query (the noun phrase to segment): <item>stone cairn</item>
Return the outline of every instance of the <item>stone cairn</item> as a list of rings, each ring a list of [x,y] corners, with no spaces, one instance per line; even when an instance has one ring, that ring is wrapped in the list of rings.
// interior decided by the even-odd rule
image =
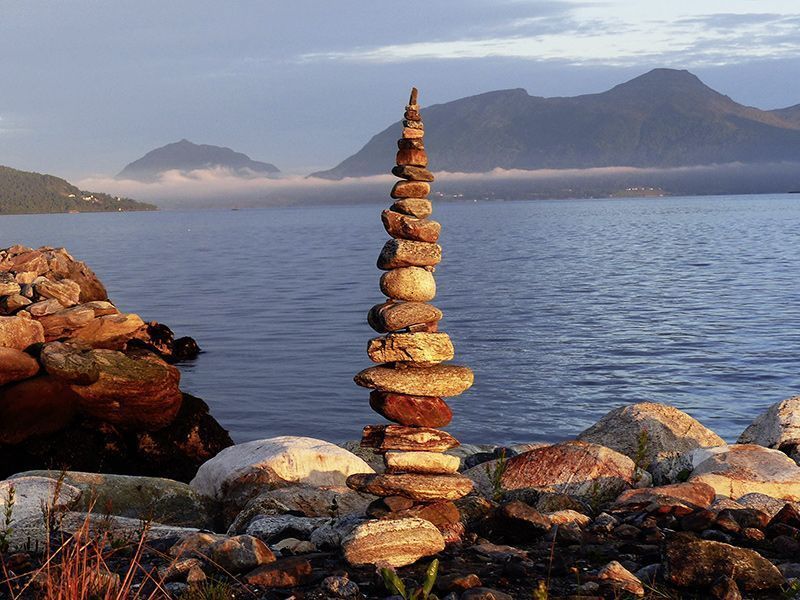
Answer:
[[[443,254],[438,242],[441,225],[430,219],[432,205],[428,197],[434,176],[427,168],[428,161],[423,142],[424,130],[414,87],[404,115],[402,138],[398,141],[397,164],[391,172],[401,179],[390,191],[395,202],[381,216],[384,227],[392,239],[386,242],[377,261],[378,268],[386,272],[380,278],[380,290],[389,298],[368,311],[368,324],[382,335],[369,341],[367,351],[371,361],[381,364],[361,371],[354,379],[357,385],[372,389],[369,406],[394,424],[365,426],[361,445],[384,455],[385,473],[351,475],[346,483],[353,489],[380,497],[368,509],[369,516],[386,519],[417,517],[433,522],[448,540],[458,539],[460,525],[454,501],[470,493],[474,484],[459,473],[460,459],[444,453],[460,444],[453,436],[437,428],[450,424],[453,412],[443,398],[461,394],[473,384],[473,372],[467,367],[441,363],[453,359],[454,349],[448,334],[437,331],[443,312],[429,303],[437,293],[433,273]]]

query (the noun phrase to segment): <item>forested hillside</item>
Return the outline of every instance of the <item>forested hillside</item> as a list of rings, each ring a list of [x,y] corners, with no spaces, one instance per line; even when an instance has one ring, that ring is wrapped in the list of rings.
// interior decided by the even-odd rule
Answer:
[[[128,198],[121,198],[102,193],[83,191],[63,179],[50,175],[21,171],[7,167],[0,166],[0,214],[50,213],[73,212],[105,212],[155,210],[155,205],[138,202]]]

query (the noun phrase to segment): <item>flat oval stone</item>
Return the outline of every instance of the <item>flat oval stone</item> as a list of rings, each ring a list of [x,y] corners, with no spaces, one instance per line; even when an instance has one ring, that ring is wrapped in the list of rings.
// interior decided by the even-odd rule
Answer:
[[[420,219],[407,215],[389,210],[385,210],[381,213],[381,217],[384,227],[391,237],[425,242],[434,243],[438,240],[441,230],[441,224],[435,221],[427,219]]]
[[[375,390],[370,393],[370,407],[376,412],[385,418],[405,426],[420,427],[444,427],[452,421],[452,411],[445,401],[438,397],[416,396],[383,392]]]
[[[380,289],[388,298],[416,302],[428,302],[436,296],[436,285],[433,275],[425,269],[417,267],[406,267],[390,270],[383,274],[380,280]]]
[[[414,333],[394,333],[369,340],[367,354],[372,361],[377,363],[400,362],[429,363],[437,363],[453,359],[454,349],[449,336],[445,333],[437,333],[418,332]]]
[[[390,196],[395,199],[417,197],[426,197],[430,192],[430,184],[424,181],[418,181],[402,180],[395,183],[390,193]]]
[[[473,481],[461,474],[442,474],[438,475],[424,474],[384,474],[359,474],[351,475],[347,480],[348,487],[360,492],[380,496],[390,496],[397,495],[406,497],[419,502],[434,502],[440,500],[457,500],[469,494],[473,489]]]
[[[377,389],[381,391],[420,396],[429,396],[446,397],[459,395],[471,387],[474,380],[474,373],[467,366],[447,365],[437,365],[426,368],[412,368],[396,369],[389,366],[376,366],[365,369],[356,375],[354,379],[355,383],[363,387]]]
[[[403,126],[407,128],[420,129],[424,129],[424,125],[420,119],[403,119]]]
[[[441,533],[431,522],[418,518],[407,518],[403,519],[379,520],[366,521],[356,526],[342,542],[342,548],[345,559],[353,566],[370,565],[378,565],[390,567],[402,567],[413,563],[424,557],[436,554],[445,549],[445,541]]]
[[[396,176],[407,180],[423,182],[430,182],[434,181],[434,176],[432,172],[427,169],[419,167],[407,165],[396,166],[392,169],[392,173]]]
[[[402,133],[402,139],[418,139],[424,137],[424,130],[416,128],[404,127]]]
[[[404,139],[400,138],[397,142],[398,149],[404,150],[411,149],[424,150],[424,143],[423,139]]]
[[[411,266],[434,266],[441,261],[442,253],[441,245],[402,239],[392,239],[387,241],[380,253],[377,263],[378,269],[387,270]]]
[[[457,473],[461,462],[457,456],[433,452],[423,452],[419,451],[403,452],[390,451],[383,455],[387,473],[401,473],[405,472],[435,474]]]
[[[396,155],[396,165],[411,165],[423,167],[427,167],[428,163],[428,158],[424,149],[414,148],[401,148]]]
[[[398,425],[371,425],[364,428],[361,442],[361,446],[375,449],[379,453],[391,450],[410,451],[444,452],[460,445],[458,441],[448,433],[437,429],[421,427],[406,427]]]
[[[401,302],[390,301],[373,306],[370,310],[367,319],[370,326],[380,333],[403,330],[411,326],[438,322],[443,316],[442,311],[434,306],[426,303],[418,302]]]
[[[398,200],[390,206],[390,210],[415,217],[422,219],[429,217],[432,213],[432,205],[430,200],[421,198],[407,198]]]

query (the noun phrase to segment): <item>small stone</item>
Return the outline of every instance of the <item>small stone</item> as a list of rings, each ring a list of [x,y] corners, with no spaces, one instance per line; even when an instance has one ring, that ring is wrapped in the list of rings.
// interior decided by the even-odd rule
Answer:
[[[410,121],[421,121],[421,116],[418,109],[411,108],[407,108],[404,113],[404,119]]]
[[[453,501],[444,500],[425,504],[417,504],[409,508],[397,511],[384,515],[385,518],[420,518],[430,522],[437,527],[444,537],[447,543],[452,543],[460,541],[465,532],[465,528],[461,518],[461,512]]]
[[[480,587],[482,583],[479,577],[473,573],[462,575],[464,574],[448,575],[439,578],[437,582],[437,588],[443,591],[462,592],[469,589]]]
[[[24,313],[20,313],[20,315],[8,317],[0,317],[0,347],[11,348],[19,350],[24,350],[33,344],[44,342],[44,333],[42,325],[37,321],[23,317]]]
[[[58,300],[65,308],[79,304],[81,288],[76,282],[66,279],[59,281],[53,281],[43,277],[38,279],[34,283],[34,290],[42,299],[53,299]]]
[[[376,412],[387,419],[402,425],[414,427],[443,427],[449,424],[452,418],[452,411],[445,401],[438,397],[420,396],[414,396],[377,391],[371,391],[370,396],[370,407]]]
[[[429,217],[432,213],[432,205],[429,199],[415,198],[405,198],[398,200],[391,205],[390,210],[422,219]]]
[[[402,131],[402,139],[419,139],[424,137],[424,130],[416,128],[408,127],[404,127]]]
[[[401,239],[390,239],[383,247],[377,261],[378,268],[384,270],[413,266],[423,267],[434,266],[441,262],[442,254],[442,248],[437,244]]]
[[[40,359],[46,371],[50,374],[70,383],[78,385],[89,385],[95,383],[100,378],[100,369],[97,363],[93,360],[90,347],[72,343],[50,342],[42,348]]]
[[[0,272],[0,296],[5,296],[19,294],[21,287],[12,274],[5,272]]]
[[[384,459],[387,473],[426,473],[433,474],[456,473],[460,465],[460,458],[435,452],[421,452],[417,451],[403,452],[389,451],[384,455]]]
[[[13,382],[29,378],[37,374],[39,370],[39,363],[31,356],[17,349],[0,347],[0,386]]]
[[[430,184],[423,181],[416,181],[402,180],[395,183],[390,193],[391,198],[395,199],[408,198],[425,198],[430,192]]]
[[[460,600],[514,600],[512,596],[494,589],[482,587],[477,587],[466,590],[460,597]]]
[[[160,579],[165,582],[174,581],[180,579],[184,579],[191,568],[195,567],[202,568],[202,562],[196,558],[188,558],[172,561],[170,564],[160,567],[157,572]]]
[[[210,548],[211,557],[214,563],[226,571],[233,574],[251,570],[261,565],[271,563],[276,560],[271,550],[259,539],[250,535],[239,535],[215,542]]]
[[[399,166],[411,166],[428,167],[428,158],[424,149],[416,147],[401,147],[396,154],[396,164]],[[404,140],[407,141],[417,141],[421,142],[421,140]]]
[[[406,497],[419,502],[434,502],[440,500],[454,500],[464,497],[473,490],[473,482],[460,474],[431,475],[427,474],[387,474],[356,474],[348,477],[347,484],[350,488],[365,493],[381,496],[388,496],[397,495]]]
[[[397,142],[398,149],[403,150],[413,149],[416,150],[424,150],[424,143],[423,139],[404,139],[400,138]]]
[[[273,545],[274,548],[282,553],[284,552],[288,552],[295,555],[311,553],[317,550],[316,545],[309,541],[301,540],[294,538],[286,538]]]
[[[434,176],[432,172],[424,168],[407,165],[403,165],[401,166],[397,166],[392,169],[392,173],[396,176],[404,179],[413,181],[432,182],[434,181]]]
[[[575,524],[582,528],[587,527],[591,522],[591,517],[571,509],[565,509],[549,513],[543,513],[550,521],[554,525]]]
[[[427,368],[414,368],[396,369],[385,366],[376,366],[365,369],[356,375],[354,380],[357,385],[382,391],[417,396],[429,396],[442,397],[457,396],[471,387],[474,380],[474,373],[468,367],[446,364],[448,365],[437,365]]]
[[[190,586],[194,585],[195,586],[199,585],[203,583],[207,580],[207,577],[203,570],[198,566],[192,566],[189,570],[186,577],[186,583]]]
[[[441,224],[435,221],[428,219],[419,219],[414,217],[390,210],[384,210],[381,214],[381,218],[386,231],[392,237],[397,238],[432,243],[437,242],[441,231]]]
[[[640,510],[666,512],[678,508],[687,509],[687,513],[699,509],[707,509],[715,499],[716,494],[714,488],[701,482],[687,482],[685,483],[654,487],[626,490],[618,497],[614,505],[615,509],[623,509],[631,512]]]
[[[38,318],[59,312],[65,308],[58,300],[53,299],[49,299],[33,303],[28,306],[27,311],[33,316]]]
[[[326,594],[328,598],[345,599],[355,599],[361,597],[360,591],[358,585],[352,581],[346,576],[330,576],[325,578],[320,585],[322,591]]]
[[[442,311],[432,305],[421,302],[403,302],[390,301],[373,306],[370,310],[367,319],[370,326],[375,330],[381,333],[403,330],[412,326],[439,321],[443,315]]]
[[[408,451],[442,452],[458,446],[459,442],[452,436],[446,432],[437,429],[421,427],[408,427],[397,425],[371,425],[364,428],[361,445],[365,447],[374,448],[379,452],[383,452],[391,450]]]
[[[501,507],[499,514],[503,522],[503,530],[507,537],[513,540],[524,541],[528,539],[532,536],[539,536],[543,535],[549,531],[551,527],[551,523],[550,519],[524,502],[516,500],[508,503]]]
[[[31,300],[17,293],[0,298],[0,311],[7,315],[11,315],[20,309],[25,307],[31,304]]]
[[[357,526],[342,542],[342,547],[346,560],[354,566],[365,565],[376,565],[396,568],[411,564],[423,557],[436,554],[445,549],[445,541],[438,529],[428,521],[417,518],[407,518],[405,519],[377,520],[367,521]]]
[[[626,592],[638,596],[644,596],[645,590],[641,581],[617,561],[612,561],[602,568],[599,572],[597,577],[602,585],[607,585],[613,590],[617,592]]]
[[[408,128],[419,129],[425,129],[421,119],[406,119],[404,118],[403,122],[403,126]]]
[[[170,548],[168,552],[171,557],[178,558],[196,557],[207,558],[211,556],[210,548],[215,543],[226,538],[222,535],[203,532],[197,532],[186,535]]]
[[[292,557],[279,560],[272,563],[260,566],[243,577],[244,581],[248,584],[265,588],[288,588],[305,584],[312,578],[312,565],[307,559],[299,557]]]
[[[368,344],[367,353],[370,359],[375,363],[406,362],[434,364],[453,359],[454,349],[449,336],[445,333],[420,333],[394,333],[370,340]]]
[[[380,286],[381,292],[391,299],[415,302],[428,302],[436,296],[436,285],[433,275],[425,269],[417,267],[406,267],[391,270],[383,274],[380,280]]]

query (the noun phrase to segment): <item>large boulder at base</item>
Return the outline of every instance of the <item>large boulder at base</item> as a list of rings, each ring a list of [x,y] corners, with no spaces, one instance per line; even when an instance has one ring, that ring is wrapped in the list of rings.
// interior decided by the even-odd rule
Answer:
[[[17,349],[0,347],[0,386],[16,381],[29,378],[37,374],[40,368],[38,362],[31,356]]]
[[[138,543],[142,538],[149,542],[166,539],[172,539],[197,532],[197,529],[165,525],[153,521],[145,523],[141,520],[102,514],[76,511],[70,511],[59,515],[56,529],[48,528],[40,516],[20,520],[12,533],[12,546],[19,550],[27,550],[31,548],[44,548],[48,540],[48,535],[61,535],[65,538],[84,528],[88,535],[96,539],[107,535],[110,542]]]
[[[11,514],[11,527],[13,528],[15,521],[31,518],[43,519],[43,511],[64,510],[71,509],[77,505],[81,497],[81,490],[69,484],[60,484],[52,478],[22,474],[0,482],[0,513],[5,514],[9,501],[14,505]]]
[[[800,468],[787,456],[780,451],[749,444],[738,444],[716,448],[696,451],[691,454],[694,467],[689,481],[700,481],[713,487],[718,495],[727,496],[734,500],[751,493],[759,493],[776,498],[794,501],[800,500]]]
[[[94,350],[89,353],[92,361],[98,366],[99,379],[90,385],[73,385],[72,389],[81,398],[80,407],[83,412],[99,420],[137,430],[156,430],[171,424],[179,410],[182,398],[179,388],[180,372],[154,354],[144,351],[139,351],[127,354],[109,350]]]
[[[188,484],[164,478],[66,471],[27,471],[13,477],[43,477],[60,480],[82,491],[80,508],[86,511],[148,521],[153,520],[165,525],[214,529],[215,523],[214,507],[208,498],[200,496]]]
[[[39,469],[68,470],[91,472],[110,472],[119,474],[157,476],[188,482],[195,474],[199,466],[233,443],[228,433],[209,413],[208,405],[199,398],[184,394],[179,412],[170,425],[157,431],[143,432],[129,431],[121,427],[88,419],[79,419],[50,433],[31,437],[22,443],[0,446],[0,478],[19,471]],[[21,385],[41,379],[36,378],[15,385]]]
[[[531,488],[548,492],[556,492],[581,498],[610,499],[616,498],[624,489],[634,487],[638,483],[636,467],[631,459],[611,449],[595,444],[578,441],[568,441],[562,443],[535,449],[510,458],[507,462],[499,483],[503,490],[513,490]]]
[[[2,446],[12,444],[20,444],[36,436],[44,436],[61,430],[72,422],[77,412],[80,399],[62,380],[49,376],[38,376],[0,388],[0,458],[6,458]],[[8,469],[14,469],[13,463],[7,459]]]
[[[753,550],[732,546],[724,543],[699,539],[689,534],[677,534],[667,542],[665,556],[666,580],[673,585],[694,591],[710,586],[722,576],[733,578],[740,588],[748,592],[775,590],[784,584],[785,580],[778,569],[769,561]]]
[[[423,557],[436,554],[445,549],[445,541],[439,530],[428,521],[417,518],[408,518],[404,519],[376,520],[367,521],[357,526],[342,542],[342,547],[345,558],[351,565],[376,565],[396,568],[411,564]]]
[[[611,411],[595,424],[581,433],[577,439],[583,441],[598,444],[615,450],[638,462],[638,466],[645,468],[666,457],[682,454],[698,448],[725,445],[724,440],[689,415],[669,405],[644,402],[621,407]]]
[[[22,316],[11,316],[9,317],[0,317],[0,347],[11,348],[19,350],[23,350],[34,344],[44,342],[44,329],[40,323],[30,318],[26,318]]]
[[[791,455],[797,454],[797,448],[800,444],[800,396],[795,396],[772,405],[763,413],[758,416],[743,432],[738,438],[737,443],[742,444],[755,444],[766,447],[779,449]]]
[[[199,493],[235,506],[238,511],[255,495],[271,487],[282,487],[292,484],[301,484],[315,486],[344,486],[348,476],[355,473],[372,473],[373,469],[363,460],[344,449],[328,442],[306,437],[283,436],[248,442],[227,448],[201,466],[191,484]]]
[[[363,515],[368,505],[374,498],[352,490],[346,487],[317,487],[305,485],[292,485],[287,487],[263,491],[248,501],[244,508],[235,515],[229,529],[233,533],[242,533],[253,519],[262,515],[274,515],[291,514],[309,517],[324,517],[335,518],[352,514]]]

